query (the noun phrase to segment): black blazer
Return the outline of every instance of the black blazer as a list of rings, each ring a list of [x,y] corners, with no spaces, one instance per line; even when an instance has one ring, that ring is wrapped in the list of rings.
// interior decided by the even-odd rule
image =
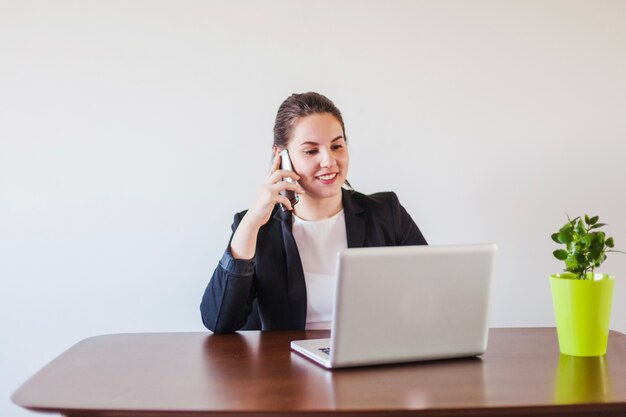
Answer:
[[[204,326],[216,333],[227,333],[242,329],[281,330],[301,330],[305,328],[307,303],[305,279],[297,246],[291,231],[292,217],[291,212],[284,212],[276,206],[269,221],[259,229],[255,257],[250,260],[234,259],[230,252],[230,242],[203,295],[200,308]],[[363,247],[417,245],[427,244],[420,230],[400,203],[395,193],[388,192],[366,195],[357,192],[342,190],[342,200],[345,218],[348,248]],[[235,214],[232,230],[235,231],[246,211]]]

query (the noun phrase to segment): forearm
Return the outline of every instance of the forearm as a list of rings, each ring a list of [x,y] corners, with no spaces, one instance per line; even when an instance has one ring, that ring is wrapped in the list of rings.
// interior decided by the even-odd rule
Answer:
[[[255,258],[257,239],[260,226],[253,224],[244,216],[237,228],[232,238],[230,245],[230,250],[234,259],[250,259]]]

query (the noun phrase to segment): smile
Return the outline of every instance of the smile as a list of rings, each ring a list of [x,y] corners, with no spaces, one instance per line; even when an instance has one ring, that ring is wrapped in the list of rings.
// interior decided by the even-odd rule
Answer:
[[[333,174],[328,174],[316,177],[319,179],[323,181],[329,181],[335,179],[337,175],[337,173],[331,173]]]

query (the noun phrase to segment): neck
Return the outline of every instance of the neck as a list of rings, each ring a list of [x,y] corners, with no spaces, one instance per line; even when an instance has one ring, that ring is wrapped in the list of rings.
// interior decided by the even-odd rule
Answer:
[[[302,195],[298,204],[294,206],[294,213],[301,219],[312,221],[321,220],[329,218],[338,213],[342,208],[342,193],[340,192],[334,196],[326,198],[313,198],[306,195]]]

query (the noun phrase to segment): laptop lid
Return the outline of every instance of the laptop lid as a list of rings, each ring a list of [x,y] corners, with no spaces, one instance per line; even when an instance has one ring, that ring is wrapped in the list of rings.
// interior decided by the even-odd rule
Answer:
[[[338,256],[338,279],[329,354],[324,365],[330,367],[354,366],[471,356],[484,353],[487,346],[489,305],[496,244],[473,245],[413,246],[345,249]]]

